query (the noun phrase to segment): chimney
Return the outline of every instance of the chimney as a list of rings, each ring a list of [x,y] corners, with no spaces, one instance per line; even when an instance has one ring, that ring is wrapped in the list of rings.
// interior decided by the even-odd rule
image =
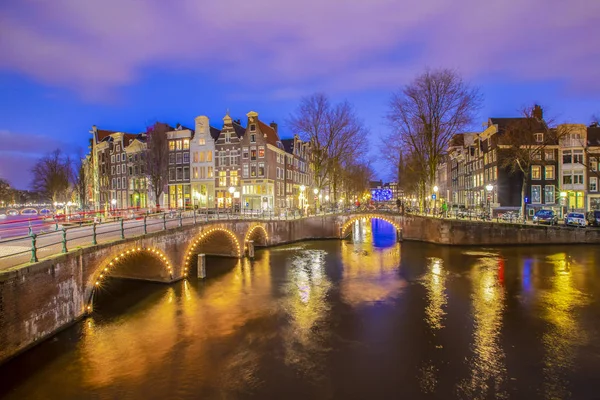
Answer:
[[[539,105],[535,104],[534,107],[532,114],[533,114],[533,117],[539,120],[542,120],[543,118],[543,111],[541,107]]]
[[[272,123],[271,121],[270,126],[275,132],[276,133],[278,133],[278,127],[277,123],[273,122]]]

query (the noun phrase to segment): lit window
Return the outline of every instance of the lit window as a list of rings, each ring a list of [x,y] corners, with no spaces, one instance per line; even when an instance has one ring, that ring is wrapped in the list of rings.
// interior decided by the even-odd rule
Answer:
[[[596,177],[590,177],[590,181],[589,188],[590,192],[597,192],[598,190],[598,178]]]
[[[533,204],[540,204],[541,202],[541,186],[539,185],[532,185],[531,194],[531,200]]]
[[[535,141],[538,143],[542,143],[544,139],[543,138],[543,133],[535,133]]]
[[[550,149],[551,150],[546,149],[545,152],[545,160],[554,160],[554,150]]]
[[[230,182],[232,186],[237,186],[238,184],[238,171],[231,171],[230,174]]]
[[[259,177],[263,177],[265,174],[265,172],[264,163],[259,163],[258,166],[258,175]]]
[[[248,159],[249,151],[250,150],[246,147],[242,149],[242,158],[247,159]]]
[[[212,151],[207,151],[206,161],[208,162],[212,162]]]
[[[190,143],[189,139],[184,139],[183,142],[183,149],[185,150],[189,149]]]
[[[175,141],[171,140],[173,141],[169,141],[169,149],[170,151],[174,151],[175,149]]]
[[[251,158],[249,159],[253,160],[256,160],[257,158],[257,153],[256,149],[252,149],[251,152]]]
[[[265,154],[265,152],[264,147],[259,147],[258,150],[258,154],[259,158],[264,158]]]
[[[227,184],[226,171],[219,171],[219,186],[223,186],[221,187],[227,186]]]
[[[202,137],[200,138],[199,139],[198,144],[201,145],[201,146],[206,144],[205,140],[206,139]]]
[[[182,150],[182,140],[176,140],[176,150]]]
[[[553,180],[555,177],[555,173],[554,166],[545,166],[545,179],[548,180]]]

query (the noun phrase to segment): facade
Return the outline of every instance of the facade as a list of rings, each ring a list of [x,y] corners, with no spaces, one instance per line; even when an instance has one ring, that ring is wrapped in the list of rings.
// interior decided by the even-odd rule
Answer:
[[[216,207],[221,208],[239,209],[240,189],[240,148],[242,139],[245,132],[244,128],[240,125],[239,121],[235,121],[227,114],[223,119],[223,127],[215,141],[215,175],[214,179]]]
[[[563,131],[560,140],[560,167],[561,185],[560,190],[566,194],[563,204],[565,206],[565,210],[583,212],[586,208],[586,197],[588,177],[588,170],[586,161],[587,139],[587,130],[585,125],[581,124],[562,124],[558,129]]]
[[[587,164],[587,183],[588,193],[587,210],[596,210],[600,209],[600,192],[599,188],[600,180],[600,170],[599,166],[600,158],[600,128],[597,124],[593,124],[586,129],[587,133],[587,150],[586,154]]]
[[[251,111],[247,115],[247,124],[245,133],[241,138],[240,144],[242,149],[241,164],[241,202],[243,210],[280,210],[286,207],[285,178],[286,153],[276,130],[276,124],[268,125],[259,120],[256,112]]]
[[[148,186],[149,187],[146,171],[146,144],[145,135],[140,135],[129,144],[125,149],[127,160],[128,190],[128,208],[145,208],[149,206]]]
[[[286,152],[285,161],[285,208],[290,209],[304,209],[309,206],[309,202],[312,179],[310,175],[309,160],[309,156],[310,146],[308,142],[303,142],[297,134],[291,139],[285,139],[281,141]],[[273,123],[272,126],[277,133],[277,125]]]
[[[168,171],[168,208],[188,208],[192,207],[190,172],[190,143],[193,137],[194,133],[191,129],[178,125],[176,129],[167,132],[169,150]]]
[[[209,125],[209,119],[205,116],[198,116],[195,120],[195,133],[190,142],[191,164],[191,174],[190,181],[191,185],[192,201],[194,207],[207,208],[215,207],[215,142],[218,138],[220,133],[218,129],[214,128]]]

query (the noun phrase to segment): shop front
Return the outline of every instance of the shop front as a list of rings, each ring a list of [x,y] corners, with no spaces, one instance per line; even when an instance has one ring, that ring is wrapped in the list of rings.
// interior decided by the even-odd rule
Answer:
[[[189,184],[185,184],[183,185],[169,185],[169,208],[191,208],[191,188]]]
[[[566,212],[585,212],[585,191],[566,191],[567,194],[566,199]]]

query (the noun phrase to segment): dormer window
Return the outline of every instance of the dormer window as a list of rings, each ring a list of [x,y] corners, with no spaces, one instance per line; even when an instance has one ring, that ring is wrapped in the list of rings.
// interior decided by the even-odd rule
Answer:
[[[230,134],[228,133],[226,134],[225,135],[225,143],[230,143]]]
[[[251,134],[250,137],[250,142],[252,143],[256,143],[256,139],[255,135],[256,136],[255,134]]]
[[[256,132],[256,126],[255,124],[251,124],[250,127],[250,131],[254,132],[255,130]]]
[[[543,133],[536,133],[534,134],[536,143],[542,143],[543,141]]]

